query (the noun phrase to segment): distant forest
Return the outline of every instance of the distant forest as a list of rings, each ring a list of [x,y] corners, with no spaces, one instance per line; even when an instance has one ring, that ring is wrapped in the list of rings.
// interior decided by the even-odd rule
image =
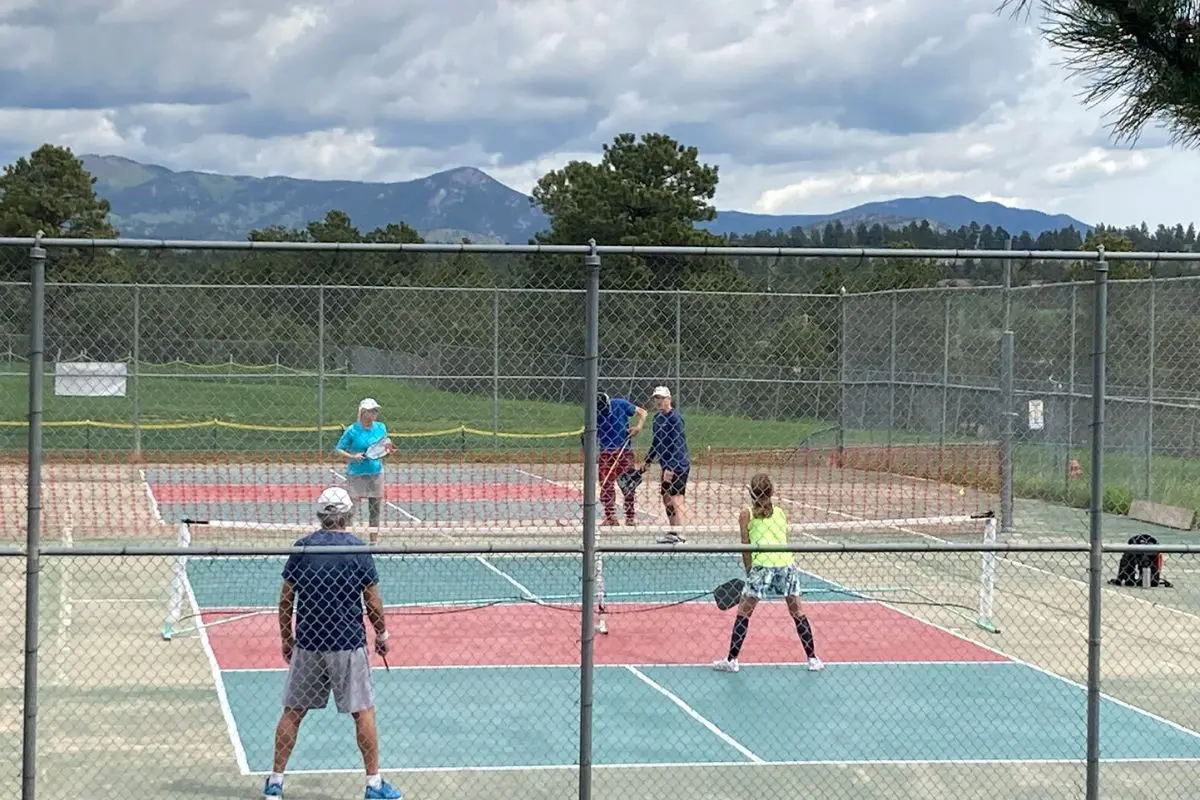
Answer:
[[[887,247],[905,243],[917,248],[1002,249],[1007,238],[1012,235],[1012,248],[1016,250],[1079,250],[1085,245],[1084,234],[1073,227],[1044,232],[1035,238],[1027,232],[1011,234],[1003,229],[975,223],[952,230],[937,230],[927,221],[889,228],[877,223],[869,226],[863,223],[849,227],[839,221],[814,229],[794,228],[790,230],[762,231],[745,236],[729,235],[730,244],[743,246],[798,247]],[[1161,224],[1152,231],[1144,221],[1140,226],[1121,228],[1097,225],[1093,235],[1125,239],[1132,250],[1162,252],[1193,252],[1197,242],[1195,225],[1169,227]]]

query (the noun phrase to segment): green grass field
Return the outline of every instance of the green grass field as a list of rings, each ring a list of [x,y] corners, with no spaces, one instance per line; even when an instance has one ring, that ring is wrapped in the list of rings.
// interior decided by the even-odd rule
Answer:
[[[138,410],[142,448],[151,451],[327,451],[343,427],[353,421],[360,398],[374,396],[384,408],[383,418],[400,447],[427,449],[562,447],[576,450],[583,425],[580,407],[569,403],[505,399],[439,390],[400,380],[337,376],[326,381],[320,414],[316,376],[247,373],[234,378],[166,374],[157,367],[155,376],[141,376],[138,388]],[[53,378],[45,379],[44,443],[48,450],[121,450],[132,449],[134,405],[131,391],[124,397],[64,397],[55,395]],[[814,420],[765,421],[685,409],[691,447],[701,450],[708,447],[746,449],[795,447],[814,432],[831,427],[829,422]],[[28,406],[28,380],[21,375],[0,376],[0,408],[20,410]],[[22,450],[26,443],[25,422],[10,412],[0,430],[0,449]],[[847,432],[847,441],[875,441],[873,432]],[[921,441],[920,435],[897,436],[897,441]],[[95,424],[61,425],[87,420]],[[227,425],[206,425],[216,419]]]
[[[577,449],[583,422],[579,406],[562,402],[502,399],[494,406],[492,396],[443,391],[400,380],[326,375],[322,414],[318,413],[317,376],[277,370],[274,366],[232,368],[228,365],[157,365],[140,376],[137,393],[141,449],[147,452],[281,452],[328,453],[344,425],[352,421],[360,398],[374,395],[384,407],[384,419],[402,451],[437,451]],[[134,450],[132,383],[125,397],[64,397],[55,395],[53,377],[46,377],[44,442],[47,451],[124,452]],[[833,421],[812,419],[762,420],[714,413],[688,407],[685,397],[683,405],[692,451],[702,455],[707,448],[741,450],[794,448],[809,440],[815,448],[834,444]],[[1090,460],[1086,447],[1073,449],[1018,443],[1014,456],[1014,495],[1081,508],[1087,507]],[[1156,455],[1151,462],[1151,496],[1147,499],[1200,511],[1200,461]],[[0,370],[0,451],[19,452],[26,448],[27,428],[20,412],[28,406],[28,383],[17,361]],[[1125,514],[1131,500],[1144,495],[1146,460],[1141,454],[1109,453],[1105,462],[1105,510]],[[932,433],[846,429],[846,444],[937,443]],[[1083,465],[1084,478],[1067,480],[1067,461],[1073,457]]]

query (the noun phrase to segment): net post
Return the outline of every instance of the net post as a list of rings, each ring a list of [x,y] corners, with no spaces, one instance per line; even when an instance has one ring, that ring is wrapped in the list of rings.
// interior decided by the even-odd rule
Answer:
[[[179,555],[173,559],[167,611],[161,633],[163,640],[171,640],[182,613],[182,605],[185,593],[186,565],[186,556]],[[179,526],[177,538],[177,546],[181,548],[190,547],[190,532],[189,521],[185,520]]]
[[[1094,269],[1093,342],[1091,477],[1089,512],[1089,573],[1087,695],[1086,788],[1086,800],[1099,800],[1100,769],[1100,674],[1102,562],[1103,462],[1104,447],[1103,428],[1105,414],[1108,264],[1101,244]]]
[[[44,359],[46,250],[40,245],[44,232],[38,231],[29,255],[30,263],[28,434],[26,580],[23,683],[24,687],[22,741],[22,800],[34,800],[36,792],[37,759],[36,755],[38,698],[39,597],[41,517],[41,476],[43,463],[42,420],[44,409]]]
[[[580,678],[580,715],[578,796],[580,800],[590,800],[592,795],[591,778],[592,755],[594,642],[595,628],[593,612],[595,595],[597,486],[598,478],[595,399],[598,391],[598,341],[600,258],[596,250],[596,243],[593,239],[588,241],[592,251],[583,259],[586,270],[586,338],[584,364],[585,390],[582,404],[584,420],[584,476],[582,571]]]
[[[999,628],[995,625],[994,616],[994,592],[996,553],[992,551],[984,551],[981,555],[981,583],[979,616],[977,625],[984,630],[993,633],[999,633]],[[997,540],[997,522],[994,516],[989,516],[985,524],[983,541],[985,545],[995,545]]]

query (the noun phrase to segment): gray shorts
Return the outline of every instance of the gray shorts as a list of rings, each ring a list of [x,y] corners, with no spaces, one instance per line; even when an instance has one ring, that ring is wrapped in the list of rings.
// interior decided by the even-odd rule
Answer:
[[[325,708],[331,690],[339,713],[354,713],[374,707],[373,683],[369,659],[365,648],[349,651],[320,652],[304,650],[297,647],[292,651],[282,705],[287,708],[306,709]]]
[[[373,475],[347,475],[347,492],[356,500],[367,498],[382,498],[384,494],[383,473]]]

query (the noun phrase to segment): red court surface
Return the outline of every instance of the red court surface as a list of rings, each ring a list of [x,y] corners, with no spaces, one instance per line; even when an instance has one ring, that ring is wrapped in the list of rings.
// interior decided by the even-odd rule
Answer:
[[[461,483],[422,483],[384,484],[386,500],[401,504],[408,502],[426,502],[439,499],[466,500],[520,500],[577,499],[580,493],[574,489],[547,482],[527,483],[496,483],[465,482]],[[223,503],[268,501],[275,502],[309,502],[327,486],[322,484],[243,484],[220,483],[216,484],[158,484],[152,489],[158,503],[188,502]]]
[[[579,664],[580,618],[577,609],[548,608],[532,605],[499,606],[449,613],[435,607],[387,614],[392,651],[387,660],[391,667],[486,666],[570,666]],[[1006,657],[878,604],[857,602],[806,603],[820,657],[830,663],[913,662],[1006,662]],[[642,664],[702,664],[725,656],[735,612],[721,612],[712,605],[694,604],[665,608],[638,604],[611,604],[607,620],[609,634],[595,636],[595,662],[599,665]],[[284,669],[275,614],[269,613],[222,623],[240,612],[203,614],[210,643],[221,670]],[[740,658],[741,663],[801,663],[805,657],[793,624],[783,603],[763,603],[756,609]],[[383,667],[383,660],[373,656],[375,665]]]

